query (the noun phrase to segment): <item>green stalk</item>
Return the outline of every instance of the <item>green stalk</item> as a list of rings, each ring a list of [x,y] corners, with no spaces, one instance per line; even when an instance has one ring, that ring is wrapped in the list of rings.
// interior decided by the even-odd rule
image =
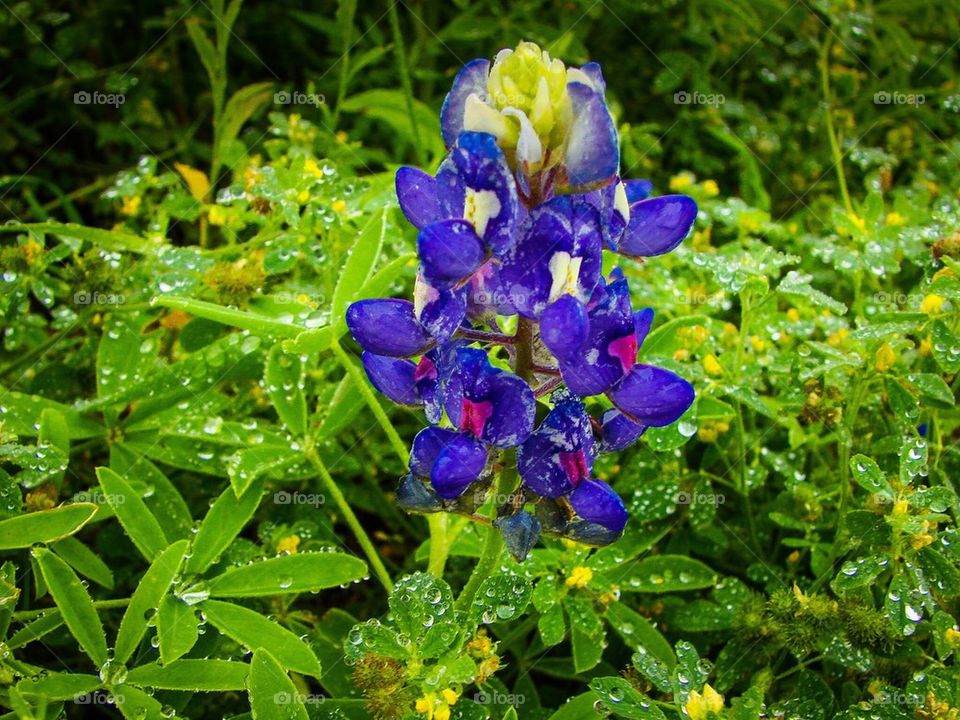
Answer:
[[[418,163],[422,165],[424,161],[420,135],[416,117],[412,83],[402,34],[399,22],[399,17],[396,7],[397,3],[392,3],[388,10],[391,29],[396,52],[401,81],[403,87],[414,140],[414,147]]]
[[[409,463],[409,457],[407,447],[399,436],[379,402],[368,385],[362,373],[339,343],[335,339],[331,344],[332,349],[381,427],[387,436],[392,448],[405,467]],[[442,578],[452,538],[448,532],[448,520],[444,512],[427,516],[428,527],[430,534],[430,554],[428,562],[428,570],[438,578]]]
[[[759,545],[748,484],[746,468],[746,443],[742,404],[738,400],[734,403],[737,428],[739,482],[739,492],[744,502],[744,507],[751,544],[755,552],[759,552]],[[750,299],[748,293],[744,293],[740,295],[741,307],[741,316],[738,343],[735,357],[737,380],[741,379],[744,349],[747,341],[751,319],[751,310]]]
[[[839,189],[847,214],[852,217],[856,215],[851,201],[843,169],[843,157],[832,119],[831,92],[829,81],[829,54],[832,44],[829,35],[822,44],[819,62],[819,67],[821,79],[821,84],[824,101],[826,105],[825,112],[826,127],[832,155],[837,176]]]
[[[375,574],[388,593],[393,593],[393,583],[375,547],[350,506],[342,492],[318,455],[315,449],[311,447],[306,454],[308,458],[320,475],[324,489],[333,499],[356,538],[368,560]]]

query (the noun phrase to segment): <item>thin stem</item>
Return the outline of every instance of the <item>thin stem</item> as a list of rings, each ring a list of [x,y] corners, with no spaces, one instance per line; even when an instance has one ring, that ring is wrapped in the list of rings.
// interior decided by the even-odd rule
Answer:
[[[458,332],[458,336],[467,339],[484,342],[489,342],[504,345],[511,345],[515,342],[515,337],[501,333],[497,333],[471,329],[461,328]]]
[[[407,60],[404,42],[399,22],[399,16],[396,7],[397,3],[392,3],[388,11],[390,25],[396,52],[402,85],[404,90],[405,98],[411,126],[416,156],[421,166],[424,160],[420,135],[416,116],[412,83]]]
[[[427,571],[438,578],[442,578],[449,551],[449,547],[452,540],[448,532],[449,518],[448,513],[441,512],[428,515],[427,520],[430,533],[430,546]]]
[[[535,397],[539,398],[547,395],[562,384],[562,378],[558,377],[553,377],[548,381],[536,388],[534,392]]]
[[[306,454],[309,460],[318,471],[325,490],[333,499],[356,538],[368,560],[375,574],[388,593],[393,593],[393,583],[375,547],[350,506],[342,492],[322,461],[314,448],[310,447]]]
[[[852,217],[855,213],[850,197],[843,169],[843,157],[832,118],[832,108],[831,91],[829,81],[829,55],[832,44],[831,37],[826,37],[822,46],[819,61],[822,91],[825,104],[825,115],[826,127],[832,155],[837,176],[839,189],[847,214]]]
[[[746,435],[741,402],[737,400],[734,404],[737,433],[739,481],[739,493],[743,500],[749,535],[752,547],[755,552],[759,552],[759,545],[748,482],[746,464]],[[738,381],[742,378],[744,360],[743,355],[745,346],[748,339],[751,319],[751,304],[749,294],[744,292],[740,297],[741,305],[740,328],[735,358],[735,370]]]

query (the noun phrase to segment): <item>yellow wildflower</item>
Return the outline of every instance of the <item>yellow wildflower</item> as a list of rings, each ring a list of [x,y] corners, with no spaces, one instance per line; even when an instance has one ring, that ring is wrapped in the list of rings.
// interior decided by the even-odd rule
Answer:
[[[590,568],[583,566],[577,566],[571,571],[570,576],[566,579],[565,584],[568,587],[584,588],[593,577],[593,573]]]
[[[896,355],[889,343],[884,343],[877,351],[875,355],[875,367],[878,372],[885,372],[893,365],[896,360]]]
[[[939,312],[945,302],[945,298],[942,296],[934,293],[930,293],[925,296],[920,306],[920,311],[927,314],[933,314]]]
[[[841,328],[835,332],[830,334],[827,339],[828,344],[835,347],[843,343],[849,334],[849,328]]]
[[[932,352],[932,343],[929,337],[921,340],[918,350],[919,354],[924,357],[930,356]]]
[[[764,351],[766,347],[765,341],[761,338],[755,335],[750,338],[751,345],[755,352],[759,353]]]
[[[132,216],[136,215],[140,207],[142,198],[140,196],[124,197],[123,199],[121,213],[128,216]]]
[[[292,555],[297,553],[301,540],[299,536],[295,534],[292,534],[281,539],[277,544],[277,549],[278,553],[283,553]]]
[[[692,720],[704,720],[711,714],[717,714],[723,709],[724,701],[723,696],[718,693],[709,684],[705,684],[702,693],[692,690],[684,707],[687,716]]]
[[[689,188],[695,183],[695,176],[689,172],[683,172],[672,177],[669,182],[669,187],[672,191],[679,192]]]
[[[800,320],[800,316],[799,311],[795,308],[790,308],[787,312],[787,318],[792,322],[797,322]]]
[[[719,189],[718,185],[715,180],[709,179],[702,183],[703,190],[707,197],[716,197],[719,193]]]
[[[711,375],[718,376],[723,374],[723,368],[714,354],[710,354],[703,358],[703,367],[706,372]]]
[[[339,199],[334,201],[331,206],[334,211],[342,214],[346,212],[347,208],[346,201]]]
[[[885,217],[885,224],[889,226],[897,226],[905,224],[906,220],[900,213],[894,211],[889,213]]]

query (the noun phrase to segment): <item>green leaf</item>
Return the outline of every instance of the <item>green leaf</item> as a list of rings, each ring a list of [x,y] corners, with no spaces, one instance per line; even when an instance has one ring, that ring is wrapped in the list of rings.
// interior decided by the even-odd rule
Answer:
[[[87,241],[96,247],[103,249],[144,255],[155,253],[159,246],[137,235],[115,230],[110,230],[71,223],[49,222],[41,223],[12,223],[0,225],[0,232],[15,232],[48,233],[63,238],[70,238]]]
[[[230,569],[209,581],[210,594],[214,597],[254,597],[290,593],[308,592],[338,586],[362,579],[367,575],[367,564],[352,555],[332,552],[317,552],[275,557]]]
[[[334,326],[325,326],[300,332],[295,338],[283,341],[281,345],[285,352],[292,353],[319,354],[328,349],[334,338],[335,330]]]
[[[488,624],[498,622],[506,622],[514,620],[523,614],[531,598],[532,588],[530,580],[516,573],[505,573],[501,572],[484,579],[475,596],[470,612],[471,624]]]
[[[304,455],[287,447],[259,446],[239,450],[227,458],[226,463],[228,476],[235,495],[240,498],[248,489],[252,483],[262,476],[306,460]]]
[[[573,626],[571,632],[571,640],[574,670],[577,674],[585,672],[596,666],[602,658],[604,644],[600,638],[589,635]]]
[[[872,555],[848,561],[843,564],[838,573],[831,583],[831,587],[838,595],[843,595],[852,590],[873,585],[877,577],[888,569],[890,562],[887,557],[879,555]]]
[[[179,659],[193,648],[198,638],[198,621],[194,608],[188,605],[180,599],[168,594],[163,597],[157,611],[157,632],[159,643],[159,648],[162,664],[167,665]]]
[[[36,619],[30,622],[10,637],[6,644],[11,651],[27,645],[31,642],[35,641],[63,625],[64,621],[61,613],[56,609],[50,609]]]
[[[188,547],[187,540],[181,540],[171,545],[157,556],[139,582],[121,621],[116,640],[114,659],[119,664],[125,664],[136,649],[147,630],[145,619],[150,611],[158,607],[165,596],[179,571]]]
[[[861,487],[871,493],[879,494],[889,499],[893,498],[895,492],[875,461],[871,458],[861,454],[857,454],[851,458],[850,463],[851,472],[854,479]]]
[[[954,374],[960,371],[960,342],[954,333],[944,321],[939,319],[933,322],[931,329],[932,349],[933,357],[942,370],[948,374]]]
[[[57,605],[67,626],[83,650],[98,668],[107,661],[107,649],[105,633],[92,601],[86,589],[69,565],[50,551],[43,548],[35,548],[33,553],[49,591]]]
[[[710,318],[703,315],[690,315],[676,318],[665,323],[648,334],[640,349],[640,359],[658,356],[671,356],[679,348],[683,341],[681,336],[676,332],[682,328],[691,327],[695,325],[710,326]]]
[[[955,404],[954,394],[944,379],[939,375],[931,373],[915,373],[907,376],[907,380],[919,390],[920,397],[929,401],[932,405],[946,409],[953,408]]]
[[[389,600],[389,606],[398,631],[413,646],[418,648],[418,654],[422,657],[437,657],[449,647],[455,638],[457,626],[453,605],[452,591],[446,582],[427,573],[418,572],[401,578],[396,584]]]
[[[668,642],[649,620],[621,602],[609,604],[604,616],[630,649],[643,650],[658,659],[666,667],[670,668],[676,663],[672,648]]]
[[[331,315],[339,323],[346,310],[347,306],[353,299],[358,289],[362,287],[370,277],[381,250],[386,233],[388,218],[388,208],[384,207],[379,212],[372,215],[357,237],[345,262],[332,296]]]
[[[592,679],[588,685],[598,696],[605,709],[619,717],[635,720],[665,720],[665,715],[653,701],[641,693],[622,678],[614,677],[606,677]]]
[[[288,670],[315,677],[319,677],[321,673],[320,663],[310,646],[290,631],[265,617],[261,613],[235,604],[211,599],[202,603],[201,609],[209,623],[218,629],[221,633],[237,642],[242,646],[253,650],[268,649],[281,665]]]
[[[590,691],[567,699],[559,708],[556,712],[551,715],[548,720],[585,720],[588,718],[593,718],[596,714],[595,705],[599,699],[595,692]]]
[[[90,503],[75,503],[48,510],[40,511],[0,520],[0,550],[27,548],[38,543],[50,543],[67,537],[75,533],[94,517],[98,509],[97,505]]]
[[[669,663],[649,651],[644,647],[640,647],[631,657],[634,668],[644,676],[662,692],[667,693],[672,692],[673,688],[672,669],[677,663],[671,647]]]
[[[257,480],[252,483],[250,487],[239,499],[229,487],[222,493],[204,518],[193,542],[192,553],[186,565],[186,571],[191,574],[200,574],[213,564],[226,547],[233,541],[253,515],[259,504],[263,490],[263,480]]]
[[[810,283],[812,276],[792,269],[784,277],[776,289],[778,293],[791,297],[803,297],[813,305],[826,308],[838,315],[844,315],[847,311],[846,305],[832,298],[825,293],[812,287]]]
[[[71,435],[64,413],[55,408],[47,407],[42,410],[40,416],[40,425],[38,435],[38,445],[52,445],[69,456]]]
[[[69,564],[79,573],[108,589],[113,588],[113,576],[111,570],[101,558],[83,543],[72,537],[66,537],[49,546],[52,550]]]
[[[213,659],[184,659],[165,665],[153,664],[143,665],[129,670],[125,683],[164,690],[219,691],[240,690],[246,687],[249,666],[245,663]]]
[[[119,710],[126,720],[165,720],[169,717],[169,713],[165,711],[164,706],[150,694],[130,685],[122,685],[114,688],[114,696]]]
[[[193,529],[193,520],[188,507],[180,492],[167,477],[153,462],[120,443],[112,443],[110,447],[110,468],[123,477],[135,477],[146,486],[153,488],[153,493],[145,501],[164,531],[165,536],[171,540],[184,538],[190,536]]]
[[[152,300],[154,305],[182,310],[192,315],[214,321],[224,325],[250,331],[274,338],[295,338],[304,331],[302,327],[284,322],[270,317],[191,298],[172,295],[160,295]]]
[[[106,500],[129,537],[140,552],[147,560],[151,560],[169,545],[168,540],[155,517],[149,510],[138,492],[134,491],[126,480],[108,467],[98,467],[96,473]]]
[[[691,590],[710,587],[716,583],[717,577],[713,570],[701,562],[685,556],[675,555],[657,555],[647,557],[631,566],[629,570],[620,576],[619,582],[623,591],[656,593]]]
[[[301,437],[307,432],[307,406],[304,393],[305,367],[299,356],[285,353],[280,345],[275,345],[268,355],[264,371],[264,378],[267,394],[281,420],[295,437]]]
[[[17,690],[25,696],[35,698],[42,698],[49,701],[70,700],[93,693],[102,686],[102,682],[98,676],[84,674],[60,672],[48,672],[39,677],[25,679],[17,684]]]
[[[275,658],[267,650],[259,649],[254,652],[247,681],[247,685],[253,717],[257,720],[309,720],[303,701],[303,697]]]
[[[96,422],[85,417],[71,407],[37,395],[29,395],[6,389],[0,402],[0,414],[3,418],[4,430],[25,437],[34,437],[38,435],[37,419],[46,409],[54,409],[63,415],[66,424],[70,440],[78,440],[104,436],[105,428]],[[10,226],[0,225],[0,230]]]
[[[245,86],[237,90],[228,100],[221,115],[220,125],[217,129],[217,157],[222,159],[228,146],[238,135],[242,127],[257,110],[271,100],[273,92],[273,82],[261,82]]]

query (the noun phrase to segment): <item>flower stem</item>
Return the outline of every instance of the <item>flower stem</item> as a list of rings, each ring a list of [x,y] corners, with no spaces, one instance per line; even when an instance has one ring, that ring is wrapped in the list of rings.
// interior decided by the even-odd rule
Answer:
[[[468,580],[456,602],[455,607],[457,612],[464,613],[469,609],[483,580],[490,576],[496,568],[502,554],[504,542],[500,533],[495,527],[491,526],[488,530],[479,558]],[[497,506],[496,499],[511,494],[515,488],[517,477],[517,471],[514,450],[509,450],[505,465],[494,486],[492,494],[494,501],[491,507],[489,515],[491,521],[496,518]]]
[[[345,497],[314,448],[310,447],[306,454],[310,461],[318,471],[325,491],[331,496],[360,545],[378,579],[388,592],[392,593],[393,583],[375,547],[350,506]]]

